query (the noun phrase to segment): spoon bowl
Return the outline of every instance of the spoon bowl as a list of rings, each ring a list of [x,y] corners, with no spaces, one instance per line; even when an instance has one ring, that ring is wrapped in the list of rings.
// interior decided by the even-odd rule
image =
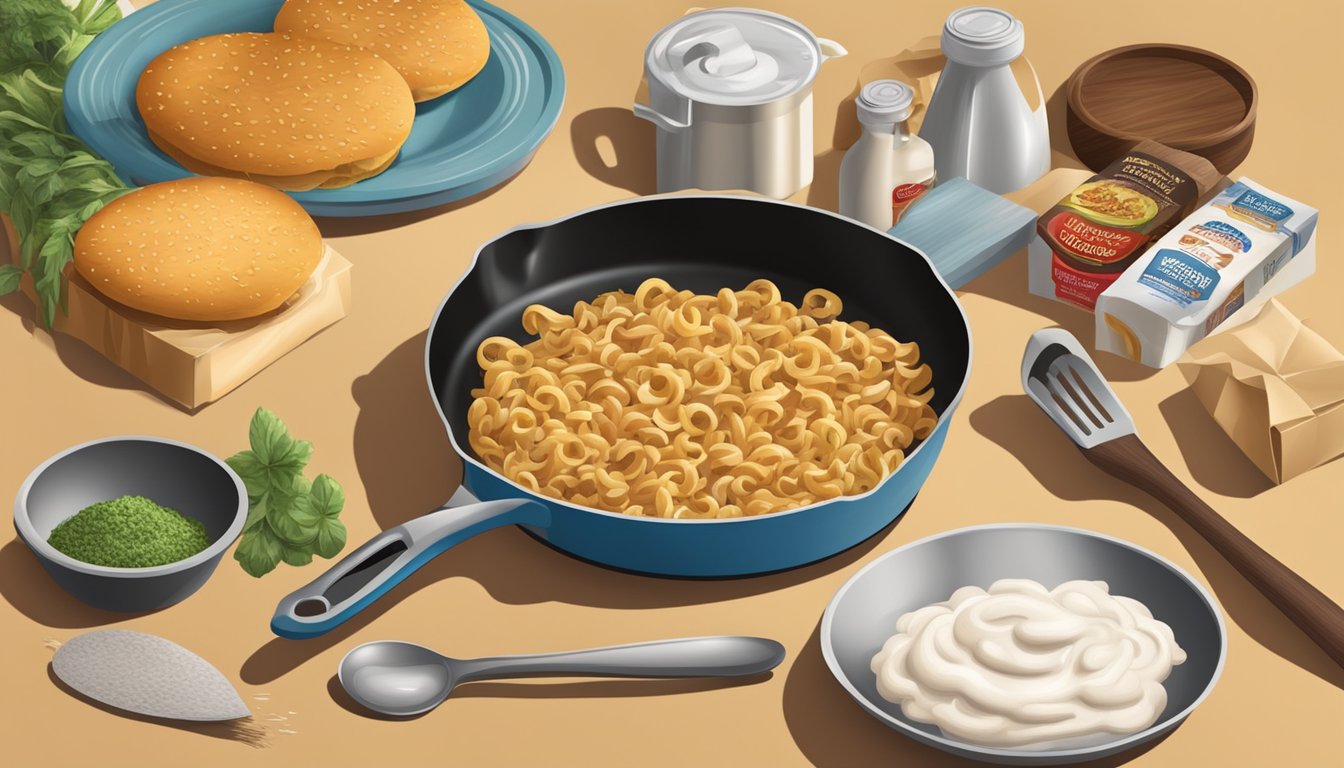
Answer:
[[[384,641],[361,645],[346,655],[339,666],[338,677],[345,690],[361,705],[373,711],[395,716],[412,716],[431,710],[447,698],[455,684],[450,660],[426,647],[408,642]]]
[[[764,673],[781,663],[786,652],[780,643],[765,638],[718,636],[669,640],[560,653],[461,660],[447,657],[423,646],[403,641],[377,641],[356,647],[344,656],[338,670],[338,680],[353,700],[372,711],[395,717],[409,717],[431,711],[446,699],[457,684],[473,680],[529,676],[700,677],[742,676]]]

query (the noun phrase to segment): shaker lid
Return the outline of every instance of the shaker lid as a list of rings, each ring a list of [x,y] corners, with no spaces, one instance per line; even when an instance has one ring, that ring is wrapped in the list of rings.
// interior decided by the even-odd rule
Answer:
[[[1021,55],[1024,49],[1025,35],[1022,23],[1007,11],[985,6],[975,6],[958,9],[950,14],[944,26],[941,36],[941,49],[950,60],[971,66],[995,66],[1009,63]]]
[[[646,51],[645,63],[648,76],[660,81],[679,94],[698,102],[721,105],[752,105],[772,101],[805,89],[815,78],[822,56],[817,38],[805,27],[788,17],[759,10],[734,8],[703,11],[687,15],[667,26],[654,36]]]
[[[905,83],[895,80],[886,79],[873,81],[863,86],[859,96],[855,99],[858,118],[864,125],[889,128],[908,119],[913,110],[914,96],[913,88]]]

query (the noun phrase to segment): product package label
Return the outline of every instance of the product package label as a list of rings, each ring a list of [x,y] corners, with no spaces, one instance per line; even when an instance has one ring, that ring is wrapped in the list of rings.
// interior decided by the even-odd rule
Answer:
[[[1241,184],[1237,184],[1223,192],[1224,197],[1237,193],[1225,207],[1233,215],[1249,220],[1269,231],[1275,231],[1279,226],[1293,216],[1294,212],[1292,208]]]
[[[1139,278],[1139,283],[1152,289],[1156,295],[1183,306],[1206,300],[1216,289],[1219,279],[1218,270],[1203,260],[1179,250],[1163,248],[1156,254]]]
[[[1069,254],[1088,261],[1100,264],[1111,264],[1127,258],[1149,240],[1148,236],[1139,232],[1100,225],[1073,211],[1064,211],[1051,218],[1045,228],[1050,237]]]

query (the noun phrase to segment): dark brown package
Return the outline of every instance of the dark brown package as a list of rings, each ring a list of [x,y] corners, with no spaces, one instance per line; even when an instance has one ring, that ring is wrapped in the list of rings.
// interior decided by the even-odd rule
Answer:
[[[1033,292],[1043,285],[1052,297],[1093,311],[1098,296],[1157,239],[1196,207],[1198,201],[1211,191],[1222,176],[1207,159],[1151,141],[1143,141],[1071,192],[1039,218],[1030,269],[1042,273],[1032,277]]]

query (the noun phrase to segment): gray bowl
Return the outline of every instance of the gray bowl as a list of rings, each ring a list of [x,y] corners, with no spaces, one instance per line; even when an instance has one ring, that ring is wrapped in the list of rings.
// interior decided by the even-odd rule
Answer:
[[[78,445],[48,459],[30,474],[17,494],[14,511],[15,529],[54,580],[75,597],[96,608],[132,612],[149,611],[171,606],[197,591],[214,571],[224,553],[242,532],[248,510],[247,494],[240,478],[223,461],[191,445],[161,438],[135,436],[110,438]],[[212,543],[191,558],[164,565],[144,568],[116,568],[85,563],[61,553],[46,542],[53,528],[86,506],[124,495],[140,495],[201,521]]]
[[[1012,524],[963,528],[917,541],[887,553],[856,573],[838,592],[824,613],[821,630],[822,654],[835,677],[866,711],[892,728],[922,743],[965,758],[1006,765],[1059,765],[1106,757],[1160,737],[1177,727],[1210,693],[1224,666],[1227,644],[1224,622],[1210,593],[1190,576],[1163,557],[1129,542],[1085,530],[1046,525]],[[1050,588],[1075,578],[1107,581],[1112,594],[1128,596],[1144,603],[1156,618],[1168,624],[1188,657],[1164,682],[1169,701],[1153,726],[1143,731],[1085,748],[1042,750],[1003,749],[983,746],[945,736],[936,726],[912,720],[878,694],[870,661],[894,632],[897,619],[905,612],[948,599],[955,590],[968,584],[986,588],[1000,578],[1031,578]]]

